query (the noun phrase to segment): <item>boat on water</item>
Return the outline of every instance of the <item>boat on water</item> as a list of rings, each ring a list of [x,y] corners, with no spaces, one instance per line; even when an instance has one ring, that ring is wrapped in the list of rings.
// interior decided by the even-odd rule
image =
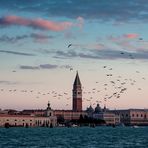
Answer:
[[[117,124],[114,126],[121,127],[125,127],[125,124],[123,123],[119,123],[121,124]]]
[[[72,124],[72,127],[78,127],[78,125],[74,124]]]
[[[135,125],[131,127],[135,128],[139,128],[139,126]]]

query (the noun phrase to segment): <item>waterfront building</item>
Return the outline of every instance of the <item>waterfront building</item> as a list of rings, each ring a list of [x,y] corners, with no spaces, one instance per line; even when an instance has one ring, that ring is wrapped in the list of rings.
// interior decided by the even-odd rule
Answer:
[[[12,126],[30,127],[47,126],[45,127],[52,126],[56,126],[57,124],[57,120],[56,116],[53,115],[53,111],[50,106],[50,103],[48,103],[47,109],[45,111],[43,116],[37,116],[34,114],[27,115],[17,114],[0,114],[0,126],[2,126],[2,127],[7,125]]]
[[[96,119],[100,119],[105,121],[106,125],[118,125],[120,122],[120,117],[119,116],[114,114],[115,113],[107,112],[102,112],[98,113],[97,114],[95,113],[93,114],[93,118]]]
[[[53,116],[56,116],[58,118],[62,118],[66,121],[74,120],[78,120],[80,117],[80,115],[84,116],[88,114],[87,113],[86,111],[76,112],[75,112],[71,110],[53,110]],[[23,115],[28,115],[43,116],[45,111],[45,110],[24,110],[20,113]]]
[[[106,125],[116,125],[120,123],[120,117],[121,116],[117,115],[109,110],[105,107],[102,109],[98,103],[97,105],[94,110],[90,104],[90,108],[89,106],[86,111],[88,113],[88,117],[92,117],[90,118],[104,120]]]
[[[77,112],[79,111],[75,112],[71,110],[54,110],[54,115],[58,118],[64,118],[64,120],[68,121],[72,120],[76,120],[80,119],[81,114],[83,116],[87,115],[87,112],[85,111]]]
[[[115,110],[113,111],[115,114],[120,116],[121,123],[125,124],[126,125],[140,125],[138,126],[142,125],[140,126],[148,125],[148,109],[127,109],[123,110]]]

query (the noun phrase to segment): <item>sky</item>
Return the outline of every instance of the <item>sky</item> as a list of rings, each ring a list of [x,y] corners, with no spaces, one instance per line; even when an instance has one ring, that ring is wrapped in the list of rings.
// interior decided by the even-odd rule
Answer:
[[[148,31],[147,27],[148,19],[148,9],[147,0],[76,0],[1,0],[0,3],[0,108],[3,109],[45,109],[49,100],[53,109],[72,109],[72,89],[74,80],[76,75],[76,71],[78,71],[82,85],[83,95],[83,111],[91,104],[94,108],[98,102],[102,108],[105,105],[111,109],[144,108],[148,108],[148,95],[147,91],[148,75]]]

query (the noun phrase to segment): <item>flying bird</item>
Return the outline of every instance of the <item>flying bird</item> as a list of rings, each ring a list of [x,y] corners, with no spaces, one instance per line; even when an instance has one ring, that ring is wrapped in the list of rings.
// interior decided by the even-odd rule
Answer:
[[[143,40],[143,38],[139,38],[139,40]]]
[[[72,44],[70,44],[69,43],[68,48],[72,46]]]
[[[74,68],[70,68],[70,71],[74,70],[72,69]]]

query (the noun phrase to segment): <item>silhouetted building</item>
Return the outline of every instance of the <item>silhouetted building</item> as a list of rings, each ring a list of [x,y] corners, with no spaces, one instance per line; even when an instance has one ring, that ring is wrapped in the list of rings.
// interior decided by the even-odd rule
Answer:
[[[102,110],[99,104],[97,104],[97,106],[95,108],[95,113],[99,113],[103,111]]]
[[[77,112],[78,110],[79,112],[82,111],[82,92],[81,83],[79,77],[78,72],[77,72],[73,86],[73,111]]]
[[[88,106],[86,110],[88,117],[93,117],[94,110],[90,104],[89,108]]]
[[[103,109],[102,109],[98,103],[97,106],[96,105],[95,110],[93,109],[91,105],[86,110],[88,117],[90,117],[94,119],[97,119],[104,120],[106,125],[115,125],[120,123],[120,119],[119,115],[117,115],[114,113],[109,111],[106,107],[105,105]]]

